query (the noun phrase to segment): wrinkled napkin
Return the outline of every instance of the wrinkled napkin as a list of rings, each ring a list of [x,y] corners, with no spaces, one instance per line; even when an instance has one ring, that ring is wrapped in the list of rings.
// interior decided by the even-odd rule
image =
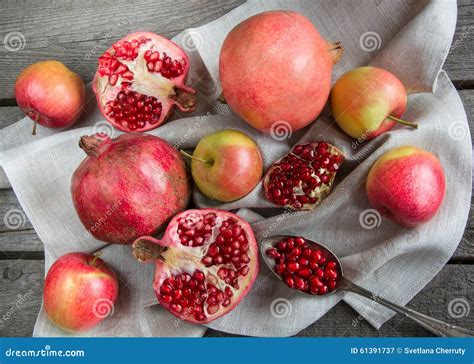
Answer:
[[[205,134],[226,128],[239,129],[255,139],[263,154],[265,167],[284,154],[298,141],[326,140],[342,149],[347,158],[340,171],[332,194],[313,212],[291,212],[277,209],[264,199],[261,186],[239,201],[223,204],[207,199],[195,189],[193,195],[196,205],[236,210],[251,222],[257,239],[280,234],[297,234],[324,243],[342,258],[346,276],[357,283],[399,304],[405,305],[437,274],[454,252],[462,236],[469,210],[471,191],[471,140],[463,105],[449,78],[441,68],[449,50],[455,27],[457,7],[455,1],[391,1],[387,0],[333,1],[249,1],[219,19],[201,27],[184,31],[174,38],[190,56],[192,67],[188,83],[199,90],[198,108],[190,118],[175,113],[174,120],[149,133],[162,137],[178,148],[193,148]],[[334,68],[333,81],[349,69],[368,64],[385,68],[396,74],[411,93],[405,119],[416,121],[421,125],[417,131],[398,127],[368,143],[360,143],[341,133],[326,109],[316,122],[302,131],[294,132],[280,128],[270,135],[258,133],[216,100],[221,91],[218,82],[218,54],[224,38],[232,27],[251,15],[270,9],[293,9],[308,16],[326,39],[342,42],[345,50],[342,59]],[[73,251],[91,252],[105,245],[90,236],[80,222],[73,208],[69,188],[71,175],[85,155],[76,145],[80,136],[100,131],[116,136],[120,135],[103,119],[92,96],[85,117],[72,129],[60,132],[39,128],[39,136],[30,137],[30,121],[26,118],[1,131],[1,163],[25,212],[45,246],[46,268],[62,254]],[[392,148],[408,143],[436,153],[445,169],[448,187],[444,202],[432,221],[414,229],[404,228],[382,217],[371,208],[365,193],[365,182],[368,170],[377,158]],[[266,266],[263,266],[251,291],[234,311],[206,326],[228,333],[256,336],[292,336],[317,320],[342,298],[377,329],[395,313],[363,298],[347,292],[313,300],[289,289],[272,276]],[[154,266],[137,263],[130,253],[130,247],[113,245],[103,248],[103,257],[120,276],[121,292],[112,316],[85,335],[90,336],[201,336],[207,327],[180,321],[157,304],[152,287]],[[34,336],[69,336],[48,321],[42,308],[34,330]]]

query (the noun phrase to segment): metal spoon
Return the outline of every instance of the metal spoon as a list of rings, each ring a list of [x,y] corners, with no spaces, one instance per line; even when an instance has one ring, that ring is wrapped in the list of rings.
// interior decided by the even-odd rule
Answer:
[[[324,296],[328,295],[340,290],[352,292],[372,300],[412,320],[429,331],[438,336],[445,337],[474,337],[474,331],[454,325],[435,319],[406,307],[398,305],[383,298],[370,291],[355,284],[344,277],[342,265],[336,255],[328,248],[321,244],[305,239],[309,246],[320,250],[326,252],[327,256],[337,263],[339,268],[338,272],[340,276],[337,288],[333,291],[327,293]],[[276,243],[289,238],[295,238],[295,236],[274,236],[261,241],[261,251],[264,261],[274,274],[281,280],[282,278],[274,271],[275,261],[272,257],[267,256],[266,252],[268,248],[274,247]],[[320,295],[315,295],[297,290],[299,293],[315,297],[323,297]]]

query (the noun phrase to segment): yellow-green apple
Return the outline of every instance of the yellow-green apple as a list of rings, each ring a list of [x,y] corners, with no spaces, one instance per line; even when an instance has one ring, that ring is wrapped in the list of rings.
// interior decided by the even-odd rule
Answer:
[[[85,104],[85,86],[83,80],[59,61],[49,60],[30,65],[21,72],[16,81],[14,91],[17,103],[21,110],[27,114],[34,122],[33,134],[35,134],[36,123],[49,128],[62,128],[67,127],[75,123],[81,115]]]
[[[86,331],[100,323],[104,319],[113,313],[114,305],[118,296],[118,282],[116,274],[107,266],[105,262],[96,255],[81,253],[69,253],[56,260],[50,268],[45,279],[44,296],[44,308],[50,320],[62,329],[73,332]]]
[[[397,122],[417,129],[417,124],[413,124],[400,119],[406,110],[407,102],[407,92],[400,80],[393,74],[383,69],[374,67],[360,67],[348,71],[339,78],[331,90],[330,103],[332,114],[340,128],[347,134],[356,139],[369,140],[391,129]]]
[[[426,222],[435,215],[443,200],[446,188],[445,174],[441,164],[437,157],[428,151],[412,146],[403,146],[391,150],[382,155],[371,168],[367,178],[366,189],[369,200],[373,207],[383,215],[406,227],[414,227]]]
[[[191,157],[191,168],[194,181],[202,193],[208,197],[223,202],[230,202],[241,198],[248,194],[260,181],[263,171],[263,160],[259,149],[255,141],[245,134],[239,131],[228,129],[209,134],[200,140]]]

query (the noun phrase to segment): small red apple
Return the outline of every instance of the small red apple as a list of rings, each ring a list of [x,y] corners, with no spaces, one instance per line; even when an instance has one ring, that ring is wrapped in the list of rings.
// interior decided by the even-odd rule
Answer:
[[[45,279],[44,296],[44,308],[50,320],[62,329],[73,332],[86,331],[95,326],[111,314],[118,295],[118,281],[116,275],[99,256],[83,253],[69,253],[56,260],[50,268]]]
[[[445,174],[440,162],[434,154],[412,146],[403,146],[388,151],[378,159],[369,172],[366,185],[367,194],[371,205],[383,215],[406,227],[414,227],[426,222],[435,215],[443,200],[446,188]]]
[[[202,193],[208,197],[223,202],[230,202],[241,198],[248,194],[259,182],[262,176],[263,170],[263,160],[259,149],[254,140],[249,137],[245,134],[239,131],[229,129],[216,132],[208,135],[201,139],[194,151],[192,156],[191,166],[192,174],[194,181]]]
[[[17,103],[21,110],[31,118],[36,123],[49,128],[60,128],[67,127],[75,123],[81,115],[85,104],[85,86],[83,80],[59,61],[49,60],[30,65],[21,72],[16,81],[14,92]],[[35,128],[32,133],[35,134]]]
[[[393,128],[396,122],[415,128],[418,126],[400,119],[405,111],[407,104],[407,92],[400,80],[393,74],[383,69],[375,67],[360,67],[348,71],[339,78],[331,90],[330,99],[330,104],[333,116],[340,128],[351,137],[356,139],[369,140]]]

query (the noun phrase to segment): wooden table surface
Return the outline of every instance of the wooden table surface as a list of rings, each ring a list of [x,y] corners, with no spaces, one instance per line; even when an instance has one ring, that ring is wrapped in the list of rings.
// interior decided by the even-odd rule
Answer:
[[[0,128],[8,126],[22,117],[13,97],[14,80],[20,71],[29,64],[46,59],[58,59],[80,75],[86,82],[90,81],[96,69],[96,60],[106,47],[130,32],[144,29],[154,31],[170,38],[186,28],[200,26],[221,16],[240,4],[241,0],[221,1],[174,1],[84,0],[45,1],[27,0],[2,0],[2,11],[0,15],[0,35],[2,39],[11,32],[19,32],[25,37],[24,49],[11,53],[0,43]],[[19,229],[11,230],[5,225],[4,217],[7,212],[21,207],[8,181],[0,168],[0,336],[31,336],[36,317],[41,304],[44,264],[43,246],[28,220]],[[448,310],[449,301],[458,298],[473,302],[474,270],[473,228],[474,223],[471,211],[463,239],[453,256],[437,276],[407,306],[451,323],[474,328],[474,312],[458,319],[451,317]],[[462,98],[470,124],[472,135],[474,122],[474,59],[472,50],[474,46],[474,0],[459,0],[457,26],[453,41],[454,45],[444,66]],[[320,320],[301,332],[297,336],[431,336],[428,332],[398,315],[389,321],[377,332],[368,323],[359,319],[357,313],[345,303],[340,303]],[[222,333],[208,329],[206,336],[228,336]],[[26,298],[18,304],[20,297]]]

